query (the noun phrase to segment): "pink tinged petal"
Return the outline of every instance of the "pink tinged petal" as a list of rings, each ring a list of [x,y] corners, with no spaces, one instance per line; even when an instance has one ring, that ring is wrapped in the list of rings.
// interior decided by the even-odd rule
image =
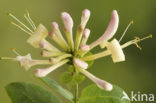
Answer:
[[[43,69],[36,69],[35,72],[35,76],[40,77],[44,77],[50,73],[51,72],[55,70],[56,69],[69,61],[67,58],[66,60],[64,60],[50,67]]]
[[[16,57],[16,61],[19,61],[20,65],[20,66],[24,67],[26,71],[29,70],[30,66],[31,67],[33,63],[33,61],[30,54],[25,55],[27,56],[18,56]]]
[[[62,35],[62,34],[59,29],[59,25],[55,22],[52,22],[51,26],[53,31],[53,33],[50,33],[49,37],[50,35],[52,39],[53,37],[53,40],[57,43],[62,47],[63,47],[64,50],[68,50],[69,48],[67,43]],[[55,33],[55,34],[54,35],[54,33]]]
[[[77,68],[79,71],[80,72],[90,79],[100,88],[105,90],[110,91],[113,89],[113,86],[109,83],[105,81],[98,78],[92,74],[90,73],[86,70],[82,68]]]
[[[49,35],[51,38],[56,37],[56,34],[54,32],[50,32]]]
[[[74,44],[72,31],[73,25],[73,21],[71,17],[68,13],[65,12],[64,11],[61,15],[62,20],[64,24],[64,29],[68,43],[70,47],[70,49],[74,50]]]
[[[83,33],[83,37],[88,39],[90,34],[90,29],[86,28]]]
[[[86,10],[83,10],[81,20],[81,24],[80,24],[82,28],[83,29],[84,29],[90,17],[90,11],[88,9],[84,9]]]
[[[90,16],[90,11],[86,9],[82,12],[81,22],[79,26],[78,25],[77,35],[76,33],[75,47],[76,52],[79,48],[80,44],[82,38],[83,32],[88,21]]]
[[[85,45],[81,45],[80,48],[80,50],[84,51],[88,51],[90,49],[89,45],[83,44]]]
[[[44,49],[47,48],[47,44],[43,41],[42,41],[39,43],[39,47]]]
[[[88,68],[88,64],[85,62],[79,59],[75,58],[74,59],[74,64],[75,66],[80,68],[87,69]]]
[[[114,63],[118,62],[125,61],[125,56],[123,52],[122,48],[119,43],[116,39],[113,39],[108,45],[107,47],[110,52],[111,52],[113,61]]]
[[[48,34],[48,30],[41,24],[40,24],[28,39],[27,42],[31,45],[36,48],[39,48],[39,45],[40,41],[41,41],[46,38]]]
[[[110,22],[104,34],[97,40],[91,44],[90,43],[90,47],[91,49],[103,42],[104,42],[112,38],[116,32],[118,27],[119,22],[119,18],[118,14],[116,10],[113,10]]]
[[[58,24],[56,23],[58,22],[53,22],[52,21],[51,26],[53,30],[58,30],[59,28]]]
[[[63,21],[65,28],[67,31],[71,31],[73,26],[73,21],[71,17],[67,12],[63,12],[61,15],[61,17]]]
[[[86,28],[83,32],[83,37],[81,42],[81,46],[82,45],[86,44],[90,34],[90,29]]]
[[[99,88],[109,91],[111,91],[113,88],[112,84],[109,83],[103,80],[96,77],[96,78],[93,79],[93,80],[97,85]]]

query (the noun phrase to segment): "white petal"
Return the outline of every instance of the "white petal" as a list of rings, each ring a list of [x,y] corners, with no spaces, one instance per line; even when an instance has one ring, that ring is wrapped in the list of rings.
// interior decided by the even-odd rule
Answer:
[[[40,41],[41,41],[47,37],[48,35],[48,31],[41,23],[36,29],[34,32],[34,33],[31,34],[33,35],[29,37],[27,41],[29,44],[36,48],[40,47],[39,46]]]
[[[119,43],[116,39],[114,39],[108,44],[107,48],[109,48],[107,49],[111,51],[112,55],[113,62],[116,62],[114,63],[118,62],[125,61],[125,56],[123,52],[122,48]]]

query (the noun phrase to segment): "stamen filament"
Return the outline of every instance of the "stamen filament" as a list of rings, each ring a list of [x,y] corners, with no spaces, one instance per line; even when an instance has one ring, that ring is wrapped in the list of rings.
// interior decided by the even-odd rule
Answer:
[[[35,29],[30,20],[26,15],[27,14],[24,14],[24,18],[28,21],[32,28],[35,30]]]
[[[28,30],[32,33],[34,32],[24,24],[18,19],[13,15],[10,13],[9,12],[9,16],[16,20],[18,22]]]
[[[28,9],[26,12],[27,12],[28,19],[29,19],[32,25],[34,30],[36,29],[36,27],[33,21],[30,16]]]
[[[17,27],[23,31],[30,35],[31,35],[33,34],[23,28],[19,25],[14,23],[15,22],[10,22],[11,24]]]
[[[140,41],[150,38],[152,38],[152,35],[150,35],[146,37],[140,39]]]
[[[11,49],[17,56],[21,56],[16,50],[16,48],[11,48]]]
[[[143,38],[140,39],[139,37],[135,37],[135,39],[127,42],[124,44],[120,46],[123,48],[128,47],[130,45],[135,44],[140,50],[141,48],[137,43],[149,38],[152,38],[152,35],[148,35],[150,36],[147,36]]]
[[[135,22],[131,21],[127,26],[119,40],[120,43],[121,41],[125,35],[130,26]]]

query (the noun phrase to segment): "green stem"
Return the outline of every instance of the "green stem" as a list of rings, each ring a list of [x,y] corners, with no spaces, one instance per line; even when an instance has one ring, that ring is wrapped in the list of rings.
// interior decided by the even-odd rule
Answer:
[[[77,83],[75,86],[75,96],[74,103],[78,103],[78,93],[79,85]]]
[[[78,94],[79,90],[79,85],[80,84],[76,83],[75,88],[75,92],[74,103],[80,103],[78,102],[79,98],[79,92]],[[78,72],[76,68],[74,69],[76,74],[78,74]]]

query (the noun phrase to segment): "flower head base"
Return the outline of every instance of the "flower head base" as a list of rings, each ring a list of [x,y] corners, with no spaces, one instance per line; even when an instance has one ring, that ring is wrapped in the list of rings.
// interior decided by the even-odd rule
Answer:
[[[111,55],[112,58],[114,63],[118,62],[125,61],[125,56],[123,50],[126,47],[133,44],[138,45],[136,46],[140,48],[137,43],[147,38],[151,37],[153,36],[149,36],[141,39],[139,38],[138,37],[120,46],[120,42],[125,34],[127,30],[132,23],[130,23],[127,27],[120,40],[114,39],[113,40],[109,42],[109,40],[113,37],[117,30],[119,22],[119,17],[117,11],[115,10],[112,11],[111,19],[109,24],[106,30],[102,36],[98,39],[90,44],[86,44],[90,34],[90,30],[86,27],[88,21],[90,17],[90,12],[87,8],[82,12],[81,21],[77,29],[77,31],[75,41],[73,39],[73,33],[72,29],[74,24],[73,21],[71,17],[67,12],[63,12],[61,15],[62,20],[64,24],[64,30],[66,38],[66,40],[63,36],[60,30],[59,31],[59,26],[56,22],[52,22],[51,25],[52,30],[49,34],[47,29],[41,24],[40,24],[36,27],[30,16],[28,10],[27,12],[24,16],[24,17],[28,22],[32,28],[32,30],[13,15],[9,13],[9,16],[16,20],[19,24],[19,25],[15,23],[11,22],[14,25],[20,29],[25,32],[30,36],[27,41],[27,42],[35,48],[39,48],[43,50],[41,53],[41,56],[49,58],[46,60],[35,60],[31,58],[30,54],[26,55],[27,56],[22,56],[14,50],[13,51],[17,54],[16,58],[5,57],[1,57],[1,59],[8,59],[12,60],[17,61],[27,70],[31,67],[35,65],[50,65],[49,67],[41,69],[40,68],[35,70],[35,75],[38,77],[43,77],[48,75],[48,74],[64,64],[71,64],[75,67],[75,71],[81,72],[83,74],[93,81],[95,83],[96,83],[99,88],[110,91],[113,87],[111,84],[105,81],[98,78],[92,74],[87,71],[88,65],[86,61],[90,61],[95,60],[99,58]],[[90,50],[99,45],[103,48],[106,47],[102,52],[95,54],[87,56],[84,54],[88,53]],[[56,47],[50,43],[45,39],[49,36],[60,48],[60,49]]]

